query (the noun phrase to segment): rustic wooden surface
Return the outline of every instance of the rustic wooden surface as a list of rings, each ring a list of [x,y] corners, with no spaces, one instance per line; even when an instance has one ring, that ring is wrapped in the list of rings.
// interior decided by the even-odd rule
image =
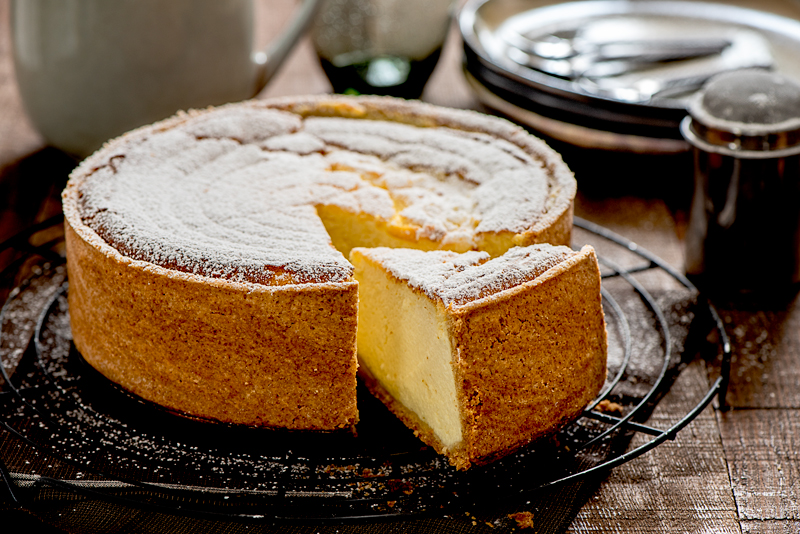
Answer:
[[[716,303],[733,343],[734,357],[728,400],[732,408],[726,412],[709,407],[673,440],[612,471],[573,520],[567,531],[576,533],[619,532],[797,533],[800,529],[800,313],[794,300],[779,309]],[[576,150],[556,144],[578,176],[580,193],[575,214],[599,223],[639,243],[681,270],[683,259],[681,239],[690,182],[689,160],[685,157],[668,158],[638,157]],[[58,193],[72,161],[46,146],[27,120],[16,89],[10,53],[8,0],[0,0],[0,240],[58,210]],[[460,41],[453,31],[438,67],[422,99],[451,107],[481,109],[462,77]],[[698,360],[689,364],[651,418],[652,426],[667,426],[688,411],[716,373],[715,364]],[[330,87],[305,40],[262,96],[326,92]],[[269,0],[257,3],[261,43],[283,19],[294,3],[289,0]],[[788,14],[798,13],[798,3],[778,0],[758,4]]]

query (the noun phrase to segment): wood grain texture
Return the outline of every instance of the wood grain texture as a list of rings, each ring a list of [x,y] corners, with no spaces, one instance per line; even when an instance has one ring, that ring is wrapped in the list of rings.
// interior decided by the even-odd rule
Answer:
[[[749,520],[741,522],[742,534],[797,534],[800,530],[800,522],[796,521],[755,521]]]
[[[735,409],[718,415],[722,438],[730,472],[730,478],[740,517],[744,520],[787,520],[800,521],[800,440],[800,412],[796,410],[775,409],[769,410],[758,409],[742,410]]]
[[[28,119],[17,87],[12,57],[12,37],[10,29],[10,1],[0,0],[0,243],[30,225],[60,212],[60,192],[66,182],[66,175],[74,164],[71,158],[53,149],[46,148],[44,141],[34,129]],[[12,260],[10,255],[0,253],[0,269]]]
[[[15,80],[12,52],[12,37],[10,29],[10,6],[9,0],[0,0],[0,167],[42,147],[45,143],[31,125],[25,113]]]
[[[713,408],[708,407],[672,441],[668,441],[640,457],[613,470],[595,495],[580,511],[569,530],[573,533],[611,532],[630,533],[714,532],[736,534],[740,532],[735,504],[729,487],[726,462],[718,433]],[[673,425],[696,404],[698,392],[708,387],[702,362],[693,362],[684,370],[648,421],[648,425],[658,428],[667,428]],[[630,449],[650,440],[648,436],[636,435]]]
[[[800,312],[796,295],[786,307],[774,309],[765,308],[759,309],[753,304],[734,308],[729,304],[718,305],[720,315],[725,324],[733,346],[732,378],[727,399],[732,406],[738,408],[782,408],[800,410],[800,338]]]
[[[575,215],[600,225],[634,242],[641,247],[651,252],[678,270],[682,272],[683,258],[683,247],[675,232],[675,223],[664,201],[634,197],[610,198],[601,198],[581,193],[579,181],[579,192],[576,200]],[[614,261],[622,267],[629,268],[646,263],[638,254],[621,254],[617,246],[600,244],[597,248],[599,256],[607,256],[607,251],[613,251]],[[650,287],[665,289],[675,289],[683,287],[679,282],[662,271],[656,270],[642,275],[640,279]],[[580,242],[584,239],[582,230],[575,228],[573,242]]]

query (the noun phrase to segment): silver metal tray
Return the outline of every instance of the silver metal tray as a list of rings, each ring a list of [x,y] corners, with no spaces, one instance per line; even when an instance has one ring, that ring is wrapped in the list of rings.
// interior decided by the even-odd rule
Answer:
[[[459,26],[463,38],[467,76],[479,99],[486,105],[553,138],[586,147],[650,153],[674,153],[689,149],[679,135],[679,122],[685,115],[685,107],[692,90],[669,94],[644,101],[632,101],[589,90],[584,82],[554,76],[525,67],[510,59],[507,53],[509,46],[503,36],[510,31],[534,36],[579,31],[590,34],[609,33],[621,40],[650,36],[687,39],[717,37],[732,38],[746,34],[760,38],[771,56],[772,69],[800,81],[800,21],[764,11],[715,3],[687,1],[595,0],[558,3],[516,0],[469,0],[459,14]],[[633,82],[641,77],[654,75],[653,71],[647,69],[615,78],[614,82]],[[702,73],[704,65],[713,65],[713,57],[681,61]],[[800,14],[800,4],[782,3],[784,12]],[[655,67],[662,70],[678,67],[673,65]]]

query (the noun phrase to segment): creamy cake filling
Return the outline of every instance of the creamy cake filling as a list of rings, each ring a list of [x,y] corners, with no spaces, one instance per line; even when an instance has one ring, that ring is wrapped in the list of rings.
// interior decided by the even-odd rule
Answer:
[[[404,283],[390,280],[381,268],[355,253],[352,257],[356,266],[355,276],[360,285],[359,326],[357,333],[359,358],[369,371],[392,397],[414,413],[431,428],[441,443],[448,448],[453,448],[463,440],[452,363],[453,351],[445,317],[437,305],[423,294],[415,292]]]

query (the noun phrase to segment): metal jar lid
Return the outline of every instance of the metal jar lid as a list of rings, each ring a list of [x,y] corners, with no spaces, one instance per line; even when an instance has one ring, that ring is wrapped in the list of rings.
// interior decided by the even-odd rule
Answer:
[[[704,151],[737,157],[758,159],[784,157],[800,153],[800,84],[780,74],[761,70],[740,70],[717,75],[709,81],[690,104],[689,115],[681,122],[681,132],[685,139],[694,146]]]

